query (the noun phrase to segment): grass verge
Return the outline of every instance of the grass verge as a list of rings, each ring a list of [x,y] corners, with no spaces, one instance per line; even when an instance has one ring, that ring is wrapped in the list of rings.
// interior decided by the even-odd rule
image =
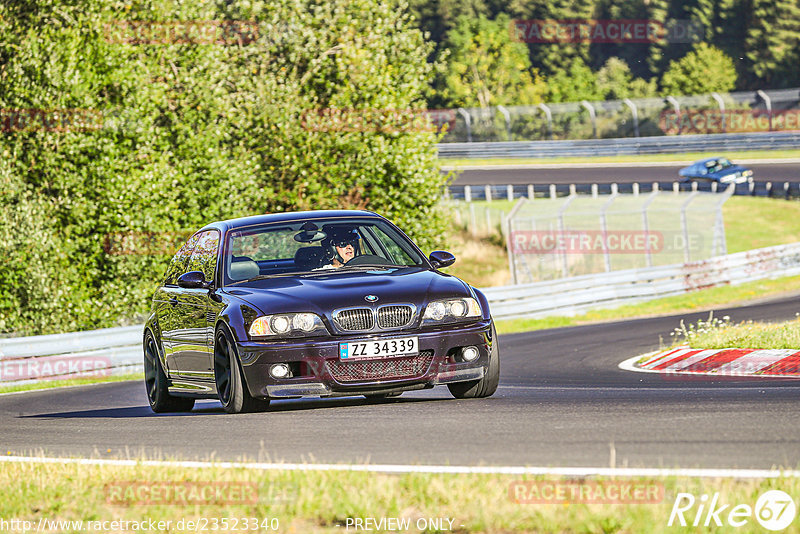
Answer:
[[[412,527],[403,531],[418,532],[496,533],[527,532],[697,532],[697,527],[666,526],[678,493],[689,493],[697,497],[719,493],[719,503],[731,504],[719,519],[726,521],[730,508],[741,503],[754,509],[759,496],[769,490],[782,490],[792,496],[800,495],[800,479],[785,477],[765,479],[709,479],[674,477],[647,480],[632,478],[604,479],[608,485],[659,486],[659,502],[646,504],[590,504],[577,502],[553,504],[519,504],[514,497],[530,498],[532,494],[509,491],[523,481],[553,488],[589,484],[589,480],[535,476],[451,474],[404,474],[396,475],[339,471],[264,471],[213,467],[201,469],[164,466],[95,466],[91,465],[6,463],[0,471],[0,481],[6,497],[0,501],[0,518],[31,521],[33,531],[39,521],[83,521],[83,530],[110,531],[101,524],[112,521],[170,521],[169,532],[182,532],[199,529],[187,527],[188,520],[207,524],[207,530],[246,531],[244,517],[268,526],[258,531],[325,533],[349,531],[348,520],[407,519]],[[163,497],[155,504],[139,505],[141,497],[156,495],[149,488],[188,487],[200,495],[204,488],[249,487],[256,499],[245,504],[225,503],[216,498],[191,504],[165,504]],[[750,515],[744,532],[759,529],[755,515]],[[690,526],[698,510],[697,504],[683,515]],[[145,490],[135,493],[124,490],[132,483]],[[799,532],[796,520],[785,532]],[[120,524],[114,532],[134,531]],[[58,531],[82,531],[62,525]],[[225,501],[225,492],[211,492]],[[372,528],[383,533],[391,529]],[[158,494],[169,497],[168,490]]]
[[[128,373],[130,374],[115,375],[103,377],[84,378],[80,378],[60,380],[48,380],[40,382],[14,385],[4,386],[0,385],[0,394],[27,391],[39,390],[71,386],[89,385],[99,383],[128,381],[135,380],[144,380],[143,373]]]
[[[498,333],[510,333],[579,325],[589,323],[610,321],[633,318],[695,312],[713,309],[723,306],[739,305],[762,298],[800,291],[800,276],[761,280],[734,286],[719,287],[701,290],[690,293],[604,310],[596,310],[570,317],[550,317],[537,319],[496,320]],[[797,309],[800,311],[800,302]]]
[[[732,253],[788,243],[800,242],[800,202],[764,198],[742,197],[737,196],[729,199],[723,207],[723,217],[725,222],[726,240],[728,253]]]
[[[800,150],[755,150],[750,151],[716,152],[712,153],[706,152],[698,152],[675,154],[640,155],[622,156],[576,157],[542,158],[490,158],[478,159],[456,158],[439,158],[443,166],[450,167],[485,165],[510,165],[574,163],[633,163],[693,161],[712,156],[724,156],[736,162],[736,160],[794,158],[800,158]]]
[[[795,320],[773,323],[768,323],[749,321],[733,324],[727,316],[720,318],[710,315],[708,320],[702,320],[695,324],[685,325],[682,321],[680,326],[672,334],[676,339],[673,346],[687,344],[693,347],[708,349],[741,348],[750,349],[795,349],[800,350],[800,312]]]

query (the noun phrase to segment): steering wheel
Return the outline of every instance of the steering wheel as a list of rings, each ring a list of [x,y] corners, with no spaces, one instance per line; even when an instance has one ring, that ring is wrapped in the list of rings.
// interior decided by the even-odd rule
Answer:
[[[389,265],[392,263],[383,257],[371,254],[365,254],[363,255],[356,256],[345,264],[345,266],[356,265],[368,264],[385,265]]]

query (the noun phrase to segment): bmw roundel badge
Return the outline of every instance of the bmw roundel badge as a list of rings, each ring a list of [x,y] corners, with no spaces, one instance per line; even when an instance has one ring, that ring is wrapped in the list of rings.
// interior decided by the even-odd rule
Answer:
[[[376,302],[380,299],[377,296],[373,295],[367,295],[364,297],[367,302]]]

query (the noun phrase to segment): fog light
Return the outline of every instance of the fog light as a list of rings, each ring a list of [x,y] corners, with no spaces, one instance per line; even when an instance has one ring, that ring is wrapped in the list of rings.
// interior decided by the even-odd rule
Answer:
[[[463,349],[461,354],[462,358],[465,362],[469,362],[473,361],[479,357],[479,352],[477,348],[473,346],[470,346]]]
[[[291,376],[291,372],[289,366],[284,363],[279,363],[271,366],[269,372],[272,377],[278,379],[286,378]]]

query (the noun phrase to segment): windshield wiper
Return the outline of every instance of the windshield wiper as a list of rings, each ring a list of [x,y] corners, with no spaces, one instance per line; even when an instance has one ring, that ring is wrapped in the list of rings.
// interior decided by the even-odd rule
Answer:
[[[337,270],[364,270],[387,269],[392,269],[408,267],[403,265],[387,264],[361,264],[350,266],[346,264],[341,267]]]

